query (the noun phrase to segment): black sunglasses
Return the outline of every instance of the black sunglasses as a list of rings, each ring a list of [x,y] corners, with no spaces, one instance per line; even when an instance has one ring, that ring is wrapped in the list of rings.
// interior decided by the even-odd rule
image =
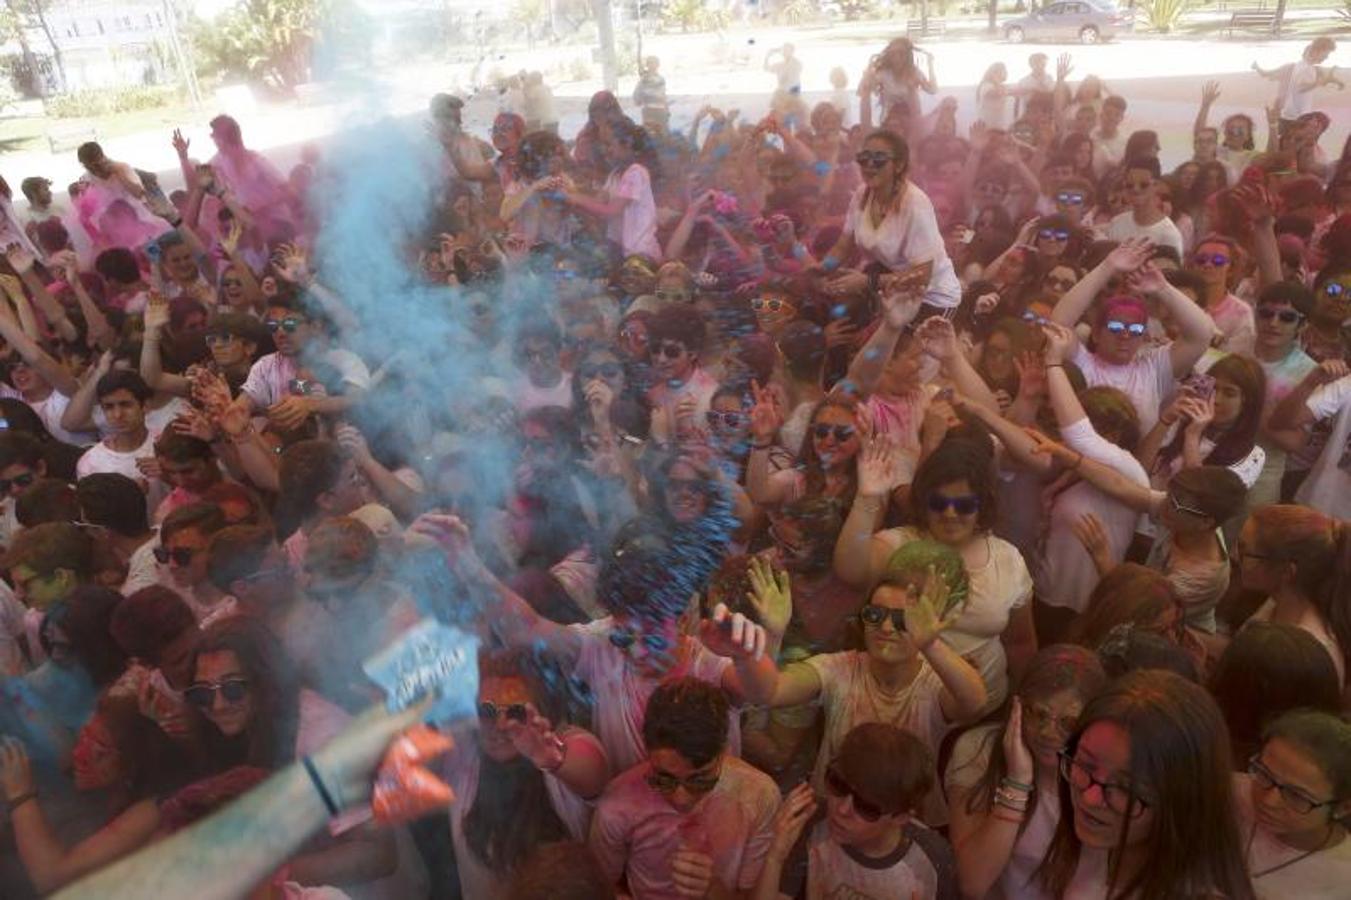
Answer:
[[[1055,197],[1058,202],[1068,205],[1083,205],[1085,201],[1085,197],[1080,194],[1060,193]]]
[[[154,558],[162,565],[167,564],[171,561],[180,566],[190,565],[194,557],[200,551],[194,548],[180,547],[171,549],[162,546],[153,548]]]
[[[696,795],[706,794],[716,787],[720,779],[721,771],[707,772],[698,772],[683,778],[656,768],[651,768],[644,778],[649,786],[659,793],[666,795],[672,794],[682,786],[690,793]]]
[[[528,718],[528,711],[526,705],[522,703],[516,703],[500,706],[491,701],[483,701],[478,704],[478,715],[481,720],[492,723],[497,721],[500,715],[506,721],[525,723]]]
[[[706,419],[710,425],[715,427],[719,425],[733,429],[741,427],[747,420],[747,415],[742,412],[709,410],[706,414]]]
[[[953,497],[946,496],[939,494],[932,494],[928,497],[927,506],[931,512],[942,514],[950,508],[954,509],[958,515],[967,516],[975,514],[980,508],[979,496],[973,495],[964,495]]]
[[[1068,230],[1047,228],[1039,230],[1039,238],[1043,240],[1068,241],[1070,234]]]
[[[288,334],[293,334],[303,322],[298,318],[288,317],[281,320],[270,319],[266,320],[265,324],[269,332],[274,334],[280,330],[284,331]]]
[[[782,298],[773,297],[769,298],[755,297],[750,302],[751,307],[755,311],[767,310],[771,312],[778,312],[787,304]]]
[[[832,795],[839,797],[851,797],[854,812],[862,819],[869,822],[875,822],[885,813],[877,804],[862,798],[844,778],[833,767],[827,769],[825,777],[825,786]]]
[[[184,691],[184,698],[194,706],[207,710],[214,705],[215,696],[218,692],[228,705],[234,705],[243,701],[248,694],[249,682],[244,678],[230,678],[218,683],[195,683]]]
[[[855,426],[844,424],[832,425],[825,423],[817,423],[811,426],[811,432],[816,439],[823,440],[833,432],[836,442],[843,442],[849,440],[855,433]]]
[[[1300,321],[1303,317],[1298,311],[1291,309],[1276,309],[1269,306],[1264,307],[1259,307],[1256,311],[1256,317],[1262,320],[1279,319],[1280,322],[1287,324],[1292,324]]]
[[[879,168],[883,167],[888,163],[894,160],[894,156],[888,153],[873,151],[862,151],[855,155],[855,162],[861,167],[866,168]]]
[[[16,476],[11,479],[0,479],[0,494],[8,493],[12,487],[26,488],[32,485],[36,479],[35,473],[25,473]]]
[[[1198,266],[1203,265],[1209,265],[1217,268],[1227,265],[1230,260],[1227,255],[1220,253],[1208,254],[1202,253],[1198,253],[1193,256],[1193,263]]]
[[[585,364],[578,367],[577,375],[584,382],[598,377],[604,380],[612,380],[618,378],[623,372],[622,365],[614,361],[595,364]]]
[[[685,354],[687,350],[685,346],[679,342],[667,341],[655,346],[652,350],[653,356],[659,356],[670,359],[675,359]]]
[[[889,617],[896,632],[906,632],[904,609],[889,608],[869,603],[862,606],[859,612],[859,618],[866,627],[877,628]]]
[[[627,651],[639,638],[631,632],[617,629],[610,632],[608,638],[611,644],[620,650]],[[642,635],[641,640],[644,646],[650,651],[659,652],[666,650],[669,646],[669,641],[662,635],[649,633]]]

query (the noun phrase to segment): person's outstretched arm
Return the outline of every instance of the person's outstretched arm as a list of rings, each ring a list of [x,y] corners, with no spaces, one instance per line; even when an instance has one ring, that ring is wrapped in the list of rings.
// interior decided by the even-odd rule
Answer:
[[[230,900],[243,896],[262,883],[324,826],[331,816],[302,762],[296,762],[206,819],[83,879],[55,896],[67,900],[142,900],[146,897],[192,896],[195,900]],[[421,719],[426,707],[424,703],[395,715],[379,707],[367,711],[311,757],[315,772],[340,810],[369,801],[374,772],[392,739]]]
[[[923,301],[922,295],[906,296],[884,293],[878,298],[883,314],[874,333],[852,359],[846,378],[862,399],[872,394],[894,352],[904,330],[918,313]]]
[[[1121,243],[1105,259],[1065,293],[1052,310],[1051,321],[1071,329],[1084,317],[1101,291],[1105,289],[1113,277],[1136,270],[1148,260],[1151,244],[1147,238],[1133,238]]]
[[[1208,127],[1207,123],[1210,110],[1220,94],[1219,82],[1211,80],[1204,83],[1202,87],[1202,97],[1193,128],[1193,135],[1197,134]]]

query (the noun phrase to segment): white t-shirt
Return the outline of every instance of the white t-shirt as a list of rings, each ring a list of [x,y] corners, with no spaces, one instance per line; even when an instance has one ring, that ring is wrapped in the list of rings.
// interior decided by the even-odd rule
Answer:
[[[157,528],[155,535],[135,550],[129,558],[127,576],[119,591],[125,597],[140,589],[160,583],[159,567],[153,551],[160,545]]]
[[[1227,352],[1252,356],[1256,335],[1254,308],[1232,293],[1226,293],[1225,297],[1207,311],[1217,328],[1224,336],[1219,347]]]
[[[263,356],[253,364],[240,391],[249,396],[257,409],[266,409],[290,394],[289,381],[298,377],[299,366],[295,358],[275,352]],[[331,348],[318,355],[318,360],[336,369],[340,374],[343,384],[363,391],[370,386],[370,373],[364,362],[352,352],[339,348]]]
[[[691,645],[682,666],[659,679],[641,674],[629,662],[627,654],[610,642],[609,636],[614,627],[613,618],[609,617],[592,622],[566,626],[581,638],[581,647],[572,674],[589,685],[595,697],[593,709],[593,732],[604,746],[613,771],[623,770],[646,758],[642,734],[643,718],[648,699],[661,681],[687,675],[720,687],[725,670],[733,664],[730,659],[714,654],[695,638],[690,638]],[[729,711],[728,753],[740,755],[739,709]]]
[[[889,857],[875,859],[867,858],[831,838],[829,821],[820,821],[812,830],[807,840],[808,867],[806,900],[838,900],[842,898],[867,898],[871,900],[930,900],[956,892],[942,890],[955,882],[955,867],[951,850],[940,836],[918,823],[912,822],[903,827],[905,838]],[[946,858],[934,862],[917,836],[928,838],[923,844],[946,848]],[[952,870],[940,872],[940,867],[954,866]]]
[[[130,452],[113,451],[103,440],[89,448],[78,460],[76,466],[77,479],[96,473],[112,473],[124,475],[140,486],[146,494],[147,513],[152,512],[164,498],[168,488],[158,479],[147,479],[137,467],[136,460],[154,457],[155,436],[147,432],[147,436],[141,445]]]
[[[1325,446],[1296,495],[1297,502],[1310,506],[1339,519],[1351,519],[1351,376],[1347,376],[1317,388],[1305,403],[1317,421],[1332,420],[1331,431]]]
[[[942,634],[941,639],[980,672],[988,693],[987,707],[993,709],[1002,702],[1008,691],[1007,658],[1000,637],[1007,627],[1012,611],[1023,607],[1031,600],[1033,589],[1031,574],[1020,552],[1011,543],[988,534],[984,539],[986,550],[985,562],[976,568],[967,567],[970,589],[967,605],[953,626]],[[873,539],[892,551],[923,536],[918,529],[907,526],[878,532]]]
[[[1148,237],[1154,244],[1173,247],[1181,259],[1184,253],[1184,242],[1180,231],[1170,218],[1164,216],[1154,223],[1146,226],[1137,224],[1132,210],[1128,210],[1114,216],[1108,225],[1107,236],[1109,240],[1120,242],[1135,237]]]
[[[524,413],[540,407],[560,407],[566,409],[571,408],[573,402],[572,373],[563,372],[558,383],[552,387],[535,387],[524,374],[515,379],[510,389],[511,398],[519,413]]]
[[[1010,99],[1005,85],[982,81],[977,87],[978,119],[988,128],[1005,130],[1008,126]]]
[[[613,883],[625,875],[634,900],[676,900],[679,896],[671,876],[671,857],[683,845],[712,856],[714,875],[728,889],[747,892],[756,882],[773,839],[772,821],[780,801],[779,789],[766,774],[730,754],[724,756],[719,782],[691,811],[682,814],[646,783],[647,764],[632,766],[612,780],[598,803],[592,823],[590,847],[601,867]]]
[[[886,691],[869,672],[866,651],[846,651],[809,657],[804,663],[815,671],[821,683],[820,703],[825,716],[824,731],[812,777],[813,788],[823,796],[825,770],[838,753],[845,737],[856,725],[869,722],[880,722],[902,728],[919,738],[936,756],[943,738],[950,726],[945,718],[939,700],[943,684],[937,674],[922,656],[919,672],[910,685],[894,693]],[[936,783],[924,805],[923,821],[934,828],[947,822],[947,810],[939,787]]]
[[[1243,773],[1234,775],[1234,789],[1240,832],[1247,848],[1247,865],[1257,897],[1263,900],[1345,900],[1351,887],[1351,837],[1345,837],[1333,847],[1309,855],[1297,862],[1290,863],[1306,852],[1283,844],[1256,820],[1251,797],[1251,776]]]
[[[605,183],[604,190],[613,197],[621,197],[629,200],[618,220],[612,219],[607,223],[607,237],[621,246],[624,255],[643,254],[658,262],[662,261],[661,250],[656,237],[657,218],[655,201],[653,197],[649,173],[642,164],[634,163],[628,167],[622,175],[611,174]]]
[[[1174,381],[1171,357],[1167,346],[1144,349],[1129,363],[1120,365],[1108,362],[1080,345],[1077,349],[1073,361],[1080,369],[1089,387],[1102,385],[1118,388],[1130,398],[1138,415],[1141,434],[1147,433],[1157,421],[1162,403],[1173,394]]]
[[[953,265],[947,254],[931,200],[915,183],[907,182],[896,206],[889,210],[879,226],[874,226],[864,204],[868,192],[866,186],[861,186],[855,191],[846,214],[844,232],[853,236],[855,243],[865,256],[892,270],[899,270],[911,265],[931,261],[933,265],[929,284],[924,297],[926,303],[941,308],[954,308],[960,304],[961,288]]]
[[[1292,66],[1284,86],[1280,118],[1284,120],[1294,120],[1307,113],[1311,112],[1313,107],[1313,90],[1306,90],[1316,83],[1318,76],[1317,67],[1302,58]]]
[[[98,440],[98,435],[86,432],[69,432],[61,426],[61,420],[71,398],[54,389],[50,393],[47,398],[35,402],[25,400],[20,393],[5,385],[0,395],[20,400],[28,404],[36,413],[51,435],[59,441],[76,446],[88,446]]]

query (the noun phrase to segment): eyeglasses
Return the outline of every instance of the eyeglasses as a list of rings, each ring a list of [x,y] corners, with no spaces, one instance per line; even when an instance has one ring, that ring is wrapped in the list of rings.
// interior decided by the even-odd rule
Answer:
[[[1230,259],[1226,254],[1218,253],[1210,254],[1198,253],[1193,256],[1193,263],[1198,266],[1203,266],[1207,265],[1218,268],[1229,264]]]
[[[604,380],[614,380],[623,374],[623,366],[615,361],[595,364],[585,364],[578,367],[577,374],[580,379],[585,382],[598,377]]]
[[[855,433],[854,426],[845,424],[833,425],[825,423],[817,423],[811,426],[811,433],[817,440],[824,440],[833,433],[835,440],[842,443],[850,439]]]
[[[1039,238],[1043,240],[1068,241],[1070,234],[1068,230],[1046,228],[1039,231]]]
[[[1260,762],[1260,754],[1254,756],[1249,760],[1247,771],[1255,780],[1259,788],[1264,791],[1274,789],[1278,790],[1281,800],[1291,811],[1302,815],[1337,802],[1335,798],[1324,801],[1317,801],[1296,787],[1279,781],[1269,769]]]
[[[189,566],[196,554],[200,552],[199,548],[180,547],[171,549],[161,546],[152,551],[155,558],[160,564],[167,564],[171,562],[178,566]]]
[[[979,496],[973,495],[964,495],[953,497],[937,494],[931,494],[928,498],[927,504],[929,511],[940,514],[944,513],[950,508],[954,509],[958,515],[967,516],[975,514],[980,508]]]
[[[1084,205],[1085,201],[1085,196],[1081,194],[1062,192],[1056,195],[1056,201],[1063,204],[1074,206]]]
[[[1063,278],[1057,278],[1049,275],[1044,279],[1044,283],[1051,288],[1063,291],[1067,291],[1077,283],[1075,279],[1071,277]],[[1025,317],[1029,314],[1025,313]]]
[[[521,703],[515,703],[503,706],[499,706],[491,701],[483,701],[478,704],[478,716],[484,722],[495,723],[500,716],[506,721],[525,723],[528,718],[528,711],[526,705]]]
[[[679,342],[667,341],[654,346],[652,350],[653,355],[669,359],[677,359],[684,355],[687,351],[685,346]]]
[[[715,427],[721,426],[731,429],[741,428],[749,419],[744,412],[709,410],[706,414],[706,418],[710,426]]]
[[[774,297],[769,298],[755,297],[749,302],[754,311],[759,311],[766,310],[777,313],[785,306],[790,306],[792,305],[780,298]]]
[[[869,603],[860,608],[859,617],[864,626],[870,628],[880,628],[885,619],[890,618],[894,630],[898,632],[906,632],[904,609],[891,608]]]
[[[1278,309],[1268,306],[1261,306],[1256,311],[1257,318],[1266,321],[1273,319],[1277,319],[1284,324],[1293,324],[1299,321],[1303,318],[1302,314],[1295,310],[1291,309]]]
[[[1059,735],[1068,735],[1072,732],[1078,721],[1078,715],[1057,715],[1051,710],[1039,705],[1023,702],[1023,711],[1026,721],[1034,728],[1038,729],[1045,725],[1052,725]]]
[[[205,344],[209,347],[219,346],[229,344],[235,340],[235,335],[224,333],[209,333],[204,336]]]
[[[624,328],[619,331],[619,336],[622,340],[646,344],[650,338],[647,332],[639,328]]]
[[[881,168],[893,161],[895,157],[888,153],[873,151],[862,151],[855,155],[855,160],[858,165],[863,168]]]
[[[1170,503],[1175,511],[1182,512],[1201,518],[1209,518],[1210,514],[1204,511],[1182,503],[1171,492],[1168,496]]]
[[[663,795],[670,795],[682,787],[692,795],[703,795],[709,793],[717,786],[721,776],[720,768],[710,772],[697,772],[683,778],[652,766],[645,777],[647,784],[654,790]]]
[[[611,631],[608,637],[611,644],[622,651],[628,651],[640,638],[629,630],[616,629]],[[641,636],[641,642],[646,649],[653,652],[661,652],[669,648],[670,644],[669,640],[663,635],[654,633],[646,633]]]
[[[1101,791],[1105,805],[1114,812],[1120,815],[1129,814],[1133,819],[1143,814],[1149,803],[1130,787],[1123,784],[1105,782],[1098,779],[1091,770],[1070,755],[1068,751],[1062,750],[1058,752],[1060,777],[1070,784],[1076,790],[1083,792],[1096,785]]]
[[[825,776],[825,785],[828,791],[834,796],[851,798],[853,810],[861,819],[870,822],[875,822],[886,813],[876,804],[860,797],[850,784],[832,767],[827,769]]]
[[[214,704],[218,692],[227,705],[235,705],[240,703],[248,696],[249,682],[246,678],[229,678],[217,683],[195,683],[184,691],[184,698],[194,706],[204,709],[210,709]]]
[[[281,320],[270,319],[265,322],[268,331],[274,334],[280,329],[288,334],[292,334],[303,324],[302,320],[292,317],[288,317]]]
[[[1127,323],[1116,320],[1110,320],[1105,323],[1105,329],[1110,333],[1116,335],[1127,333],[1133,337],[1139,337],[1144,335],[1148,326],[1144,323]]]
[[[1339,297],[1347,290],[1344,286],[1337,282],[1333,281],[1328,281],[1323,287],[1323,293],[1329,297]]]
[[[1043,316],[1029,310],[1023,312],[1022,317],[1023,321],[1034,323],[1038,325],[1046,325],[1050,320]]]
[[[32,485],[36,479],[36,474],[32,473],[26,473],[15,476],[13,479],[0,479],[0,494],[5,494],[10,492],[12,488],[16,487],[21,488],[26,488]]]

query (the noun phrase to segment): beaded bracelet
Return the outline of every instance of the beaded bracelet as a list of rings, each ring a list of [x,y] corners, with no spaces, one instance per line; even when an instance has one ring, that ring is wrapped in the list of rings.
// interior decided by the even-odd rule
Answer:
[[[1007,776],[1000,780],[1000,788],[1007,788],[1028,793],[1034,790],[1034,785],[1024,783]]]

